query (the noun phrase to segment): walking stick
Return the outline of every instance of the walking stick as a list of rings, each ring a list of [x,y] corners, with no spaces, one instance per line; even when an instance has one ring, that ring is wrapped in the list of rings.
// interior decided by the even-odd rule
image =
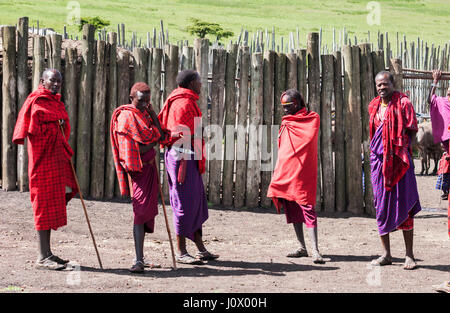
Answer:
[[[174,250],[171,235],[166,211],[164,198],[160,182],[159,173],[158,167],[156,167],[157,171],[157,180],[160,196],[163,208],[164,216],[166,224],[167,231],[168,233],[171,250],[172,256],[173,266],[174,270],[177,270],[176,264]]]
[[[86,208],[84,202],[81,189],[79,185],[79,184],[75,170],[73,163],[71,159],[69,159],[71,166],[72,170],[78,190],[80,198],[84,212],[87,222],[90,233],[94,246],[98,260],[101,269],[103,270],[103,268],[99,253],[97,247],[93,232],[90,223]],[[59,124],[64,138],[65,139],[64,129],[63,128],[61,120]]]

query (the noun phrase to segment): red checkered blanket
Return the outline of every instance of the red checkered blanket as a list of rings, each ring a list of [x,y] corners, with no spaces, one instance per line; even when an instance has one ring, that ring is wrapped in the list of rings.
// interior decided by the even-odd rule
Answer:
[[[66,202],[75,195],[77,191],[75,179],[69,162],[73,152],[68,143],[70,132],[70,127],[68,115],[63,104],[60,100],[61,94],[54,95],[40,85],[39,88],[28,96],[19,113],[13,136],[13,142],[17,144],[24,144],[24,139],[28,138],[27,145],[29,162],[28,168],[30,195],[33,208],[36,230],[56,229],[67,224],[66,207]],[[64,120],[64,136],[59,125],[60,120]],[[72,188],[72,192],[66,196],[65,186]]]

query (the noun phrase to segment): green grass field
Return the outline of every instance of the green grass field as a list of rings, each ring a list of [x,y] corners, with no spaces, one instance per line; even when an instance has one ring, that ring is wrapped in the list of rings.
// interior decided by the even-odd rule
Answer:
[[[323,28],[323,44],[331,45],[334,27],[337,33],[345,26],[352,41],[356,35],[359,41],[367,39],[370,30],[371,42],[376,42],[377,31],[389,32],[392,43],[395,45],[397,31],[402,37],[404,33],[409,41],[420,39],[440,46],[450,41],[450,9],[448,0],[378,0],[380,7],[380,25],[368,25],[367,18],[369,11],[366,6],[370,1],[348,0],[320,1],[294,0],[249,0],[245,1],[231,0],[148,0],[134,1],[130,0],[94,1],[79,0],[81,17],[89,17],[98,16],[111,22],[108,30],[117,31],[117,23],[126,24],[127,40],[131,39],[131,30],[137,33],[145,43],[147,31],[152,33],[153,28],[160,29],[160,20],[164,20],[164,27],[169,30],[170,41],[189,40],[191,44],[194,37],[185,30],[190,18],[197,18],[205,21],[218,23],[223,27],[236,33],[231,39],[236,40],[242,28],[247,29],[251,36],[255,31],[275,28],[277,39],[284,35],[285,43],[291,31],[296,38],[296,27],[300,32],[300,45],[304,48],[307,34]],[[50,27],[61,33],[72,11],[67,8],[69,1],[57,0],[0,0],[0,24],[14,25],[19,17],[26,16],[30,17],[30,26],[35,25],[38,19],[41,27]],[[69,35],[80,35],[75,24],[67,27]]]

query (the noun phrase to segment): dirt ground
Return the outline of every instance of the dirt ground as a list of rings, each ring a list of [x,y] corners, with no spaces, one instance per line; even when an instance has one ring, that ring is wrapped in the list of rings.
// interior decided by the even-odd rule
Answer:
[[[402,234],[398,232],[391,233],[391,243],[394,265],[380,268],[369,266],[370,260],[378,256],[381,249],[375,219],[367,217],[355,217],[348,214],[319,214],[319,247],[327,262],[323,265],[314,265],[310,258],[291,259],[284,256],[298,246],[292,225],[286,225],[285,216],[269,209],[264,211],[210,208],[208,221],[204,225],[204,239],[209,250],[220,255],[220,259],[201,266],[178,265],[178,270],[173,271],[170,248],[162,211],[157,218],[155,233],[146,235],[145,249],[146,259],[163,264],[161,269],[148,270],[143,274],[132,274],[128,272],[134,257],[131,204],[94,201],[85,201],[105,270],[100,270],[79,199],[73,199],[68,206],[68,225],[52,233],[52,248],[54,254],[70,259],[76,270],[55,272],[34,269],[34,263],[37,257],[37,241],[34,229],[29,193],[0,191],[0,292],[152,292],[229,293],[358,292],[399,292],[404,293],[433,292],[432,286],[450,278],[450,241],[447,234],[446,201],[440,201],[440,192],[434,189],[436,176],[417,176],[420,198],[423,209],[415,218],[415,254],[419,267],[412,271],[403,270],[404,248]],[[195,245],[189,241],[187,250],[195,254]],[[174,237],[170,208],[168,207],[170,226]],[[306,234],[308,249],[311,244]],[[416,159],[416,173],[419,164]]]

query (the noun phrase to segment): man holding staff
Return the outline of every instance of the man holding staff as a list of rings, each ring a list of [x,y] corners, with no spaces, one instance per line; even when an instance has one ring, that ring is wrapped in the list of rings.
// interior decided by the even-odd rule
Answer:
[[[208,252],[202,241],[202,225],[208,218],[208,205],[201,175],[205,172],[204,142],[202,138],[193,135],[203,132],[195,127],[201,124],[195,121],[201,121],[202,114],[196,103],[201,91],[201,80],[199,74],[192,70],[184,70],[179,73],[176,79],[178,86],[168,97],[158,117],[162,127],[167,128],[173,136],[168,144],[168,148],[165,153],[165,161],[168,180],[171,206],[173,210],[173,220],[177,238],[178,253],[177,262],[185,264],[202,264],[204,260],[214,260],[220,256]],[[186,250],[186,237],[193,241],[199,251],[195,257],[191,256]]]
[[[160,127],[157,117],[150,104],[150,88],[143,82],[135,83],[130,92],[131,104],[126,104],[115,109],[112,116],[110,132],[113,155],[116,170],[118,177],[120,190],[122,195],[130,195],[132,199],[134,218],[133,234],[135,245],[136,259],[130,271],[134,273],[144,273],[144,267],[162,267],[158,264],[145,263],[143,250],[145,233],[154,233],[154,220],[158,212],[158,172],[155,162],[156,153],[154,147],[159,142],[163,142],[168,135]]]
[[[411,139],[418,130],[416,115],[413,106],[406,95],[394,90],[394,78],[390,72],[382,71],[376,75],[375,80],[378,96],[369,103],[369,114],[371,178],[372,180],[377,223],[383,249],[383,253],[379,258],[372,261],[372,265],[381,266],[393,264],[390,249],[389,233],[399,229],[403,231],[406,250],[404,269],[409,270],[417,268],[413,252],[413,235],[414,217],[421,209],[415,176],[411,150]]]
[[[77,192],[76,182],[69,162],[73,152],[68,143],[70,132],[69,118],[59,92],[62,82],[62,77],[59,71],[54,69],[46,69],[42,75],[39,87],[28,96],[20,110],[13,134],[13,142],[22,145],[27,137],[29,187],[34,216],[35,227],[38,235],[39,255],[35,266],[40,269],[61,270],[66,268],[68,261],[53,255],[50,245],[51,229],[55,230],[67,224],[66,204]],[[62,133],[60,124],[65,132]]]
[[[318,249],[317,220],[315,209],[317,186],[317,166],[318,158],[317,151],[320,116],[315,112],[308,110],[300,93],[294,89],[289,89],[281,95],[281,103],[284,113],[280,127],[278,138],[278,158],[268,190],[267,197],[272,198],[278,212],[283,207],[286,215],[287,223],[292,223],[301,247],[293,252],[288,254],[287,257],[308,257],[303,232],[303,222],[309,230],[309,234],[313,244],[313,262],[320,264],[325,263]]]

